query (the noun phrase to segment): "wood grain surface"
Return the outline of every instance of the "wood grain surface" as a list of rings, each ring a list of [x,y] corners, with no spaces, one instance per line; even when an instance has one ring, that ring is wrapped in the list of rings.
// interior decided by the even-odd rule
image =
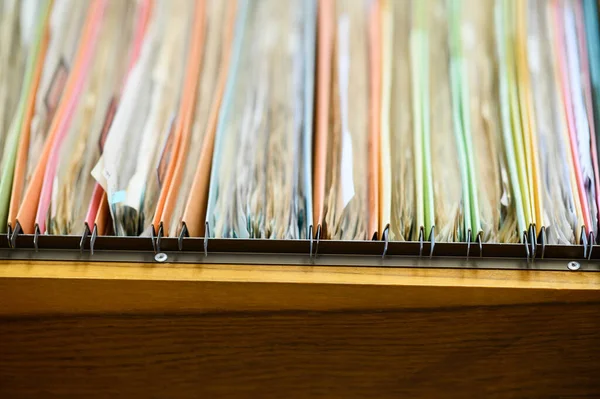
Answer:
[[[176,313],[198,312],[307,310],[314,311],[405,309],[468,306],[549,303],[600,303],[600,272],[553,272],[498,270],[350,267],[170,264],[156,264],[29,262],[0,262],[0,315],[9,316],[63,314],[151,313],[161,312]]]
[[[600,398],[600,307],[596,304],[550,304],[476,307],[371,312],[256,312],[171,316],[161,315],[7,319],[0,322],[0,398],[374,398]]]
[[[0,262],[0,398],[439,398],[600,398],[600,273],[398,268],[311,267],[243,265],[162,265],[111,263]]]

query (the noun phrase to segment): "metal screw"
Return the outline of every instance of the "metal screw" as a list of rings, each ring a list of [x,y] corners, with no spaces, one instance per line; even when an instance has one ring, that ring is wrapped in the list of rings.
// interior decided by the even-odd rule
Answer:
[[[570,261],[567,266],[569,270],[576,271],[580,269],[580,263],[575,261]]]
[[[167,254],[160,252],[162,253],[158,253],[155,255],[155,259],[156,261],[161,263],[166,261],[168,258]]]

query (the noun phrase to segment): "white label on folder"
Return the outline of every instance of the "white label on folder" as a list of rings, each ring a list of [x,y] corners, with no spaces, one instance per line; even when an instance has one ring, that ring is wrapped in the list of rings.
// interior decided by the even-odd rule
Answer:
[[[346,207],[355,194],[353,179],[353,156],[352,141],[350,133],[346,130],[344,130],[342,140],[341,170],[342,203],[344,208]]]
[[[344,15],[339,18],[338,25],[338,36],[339,40],[338,45],[339,50],[338,61],[339,90],[342,133],[341,172],[341,185],[342,205],[344,209],[355,195],[353,177],[353,160],[352,137],[349,130],[348,121],[348,93],[350,62],[350,48],[349,44],[350,26],[350,21],[348,15]]]

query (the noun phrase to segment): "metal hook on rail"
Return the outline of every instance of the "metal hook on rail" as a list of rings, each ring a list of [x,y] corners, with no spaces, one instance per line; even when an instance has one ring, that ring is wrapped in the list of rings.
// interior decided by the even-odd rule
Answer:
[[[382,259],[384,259],[387,253],[389,244],[389,225],[387,225],[384,230],[382,234],[382,238],[384,242],[384,246],[382,255]]]
[[[178,247],[179,251],[182,251],[183,249],[183,242],[184,238],[189,236],[189,234],[185,222],[182,222],[182,227],[179,235],[178,236]]]

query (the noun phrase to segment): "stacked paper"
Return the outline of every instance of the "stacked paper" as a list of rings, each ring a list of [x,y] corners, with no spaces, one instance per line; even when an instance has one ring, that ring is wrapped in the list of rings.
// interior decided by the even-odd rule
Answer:
[[[600,112],[600,34],[598,2],[590,0],[185,0],[0,0],[0,228],[3,233],[20,234],[150,236],[272,239],[370,240],[503,243],[530,242],[565,245],[597,241],[600,205],[600,174],[598,163]]]

